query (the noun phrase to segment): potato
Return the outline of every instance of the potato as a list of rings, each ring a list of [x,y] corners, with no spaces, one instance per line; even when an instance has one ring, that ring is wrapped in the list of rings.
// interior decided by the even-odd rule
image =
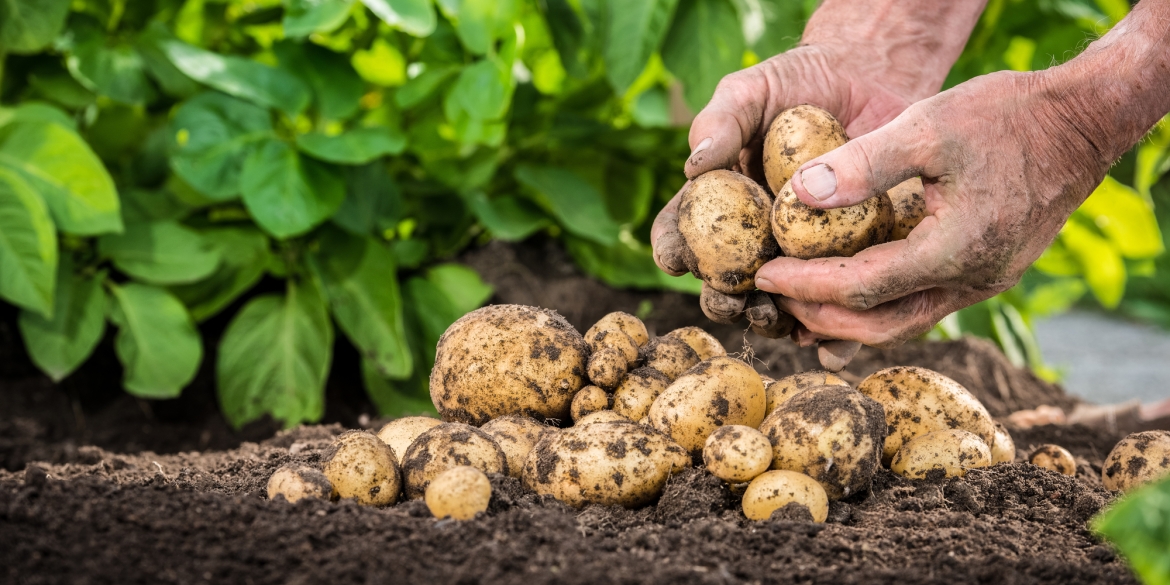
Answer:
[[[383,506],[397,502],[402,486],[402,480],[398,464],[390,447],[369,431],[349,431],[337,437],[322,455],[324,475],[333,486],[333,497],[354,498],[360,505]]]
[[[544,437],[535,447],[525,463],[523,478],[525,486],[542,495],[550,495],[574,508],[591,504],[633,507],[647,503],[659,495],[670,475],[690,466],[690,459],[684,449],[664,435],[644,426],[625,422],[599,422],[594,424],[580,425]]]
[[[700,451],[708,437],[716,428],[726,425],[743,425],[757,428],[763,419],[766,402],[761,378],[747,363],[728,356],[718,356],[702,362],[681,375],[655,399],[648,414],[652,426],[670,437],[691,453]]]
[[[581,335],[562,317],[554,311],[519,305],[496,305],[482,308],[467,314],[449,327],[438,342],[435,364],[430,377],[430,392],[433,403],[445,420],[480,425],[493,418],[510,414],[517,414],[539,418],[566,419],[573,396],[586,384],[587,345]]]
[[[507,475],[519,478],[525,459],[533,447],[546,432],[553,432],[557,430],[531,418],[514,415],[510,415],[491,420],[479,429],[488,434],[504,452],[507,463]]]
[[[877,371],[858,384],[858,390],[882,404],[888,428],[883,453],[883,463],[888,464],[904,443],[913,438],[930,432],[948,429],[959,429],[972,432],[989,446],[994,440],[995,428],[993,420],[983,405],[960,384],[932,370],[910,366],[900,366]]]
[[[765,416],[769,415],[782,403],[798,393],[813,387],[830,386],[839,386],[850,387],[849,383],[834,373],[823,370],[812,370],[791,375],[779,380],[773,380],[770,384],[765,380],[765,391],[767,403]]]
[[[270,477],[267,486],[268,500],[274,500],[279,496],[284,498],[287,502],[292,503],[305,498],[313,498],[327,500],[331,498],[333,491],[333,487],[329,480],[320,471],[304,465],[284,465],[276,470]]]
[[[648,332],[643,322],[637,317],[628,313],[618,311],[607,314],[595,323],[586,333],[585,338],[587,342],[592,344],[595,337],[604,331],[616,330],[624,332],[639,346],[645,345],[649,340]]]
[[[618,413],[632,420],[639,420],[647,415],[651,406],[656,398],[670,385],[671,379],[664,374],[653,368],[643,367],[634,370],[627,374],[615,391],[613,399],[613,410]]]
[[[581,420],[576,422],[574,426],[581,426],[605,422],[633,423],[631,419],[611,410],[602,410],[583,417]]]
[[[396,461],[400,462],[410,444],[420,435],[427,430],[442,423],[442,421],[431,417],[423,416],[410,416],[396,419],[385,424],[379,431],[377,436],[390,447],[396,458]]]
[[[683,341],[677,338],[659,337],[648,343],[643,349],[643,364],[664,374],[672,381],[684,372],[697,364],[701,361],[695,351]]]
[[[640,345],[629,336],[621,330],[613,329],[596,332],[586,340],[591,352],[597,352],[608,349],[616,350],[628,363],[633,363],[638,360],[639,356]]]
[[[773,120],[765,136],[762,153],[765,176],[769,187],[773,193],[778,193],[784,185],[790,181],[800,167],[806,162],[844,145],[848,140],[845,129],[833,116],[823,109],[810,105],[799,105],[783,111]]]
[[[575,422],[588,415],[596,412],[610,408],[611,397],[603,390],[597,386],[589,385],[581,389],[574,398],[571,404],[570,412],[572,420]]]
[[[963,477],[968,469],[987,467],[991,465],[990,447],[979,437],[967,431],[959,429],[946,429],[932,432],[918,436],[905,443],[895,455],[891,464],[892,471],[910,479],[924,479],[937,473],[942,477]]]
[[[799,393],[781,404],[760,426],[760,430],[769,438],[773,453],[772,469],[796,471],[806,474],[819,482],[830,499],[836,500],[865,489],[879,467],[886,432],[885,415],[880,404],[847,386],[814,386]]]
[[[457,466],[438,474],[425,490],[424,500],[431,513],[437,518],[449,517],[459,521],[474,518],[476,514],[487,511],[492,492],[490,481],[482,471],[470,466]]]
[[[911,231],[926,217],[926,204],[923,184],[920,178],[915,177],[897,185],[887,192],[893,206],[894,220],[890,241],[906,239]]]
[[[889,241],[894,222],[893,206],[888,195],[883,193],[852,206],[832,209],[813,208],[800,201],[789,182],[777,192],[771,215],[771,224],[774,236],[784,255],[804,259],[827,257],[850,257],[866,248]]]
[[[1076,476],[1076,464],[1072,455],[1065,448],[1054,444],[1045,444],[1035,449],[1029,457],[1029,463],[1068,476]]]
[[[745,293],[755,289],[755,273],[765,263],[779,255],[779,249],[770,229],[769,216],[772,205],[772,197],[751,179],[733,171],[715,170],[696,177],[683,192],[680,199],[678,228],[686,249],[682,251],[683,262],[692,273],[717,291],[727,294]]]
[[[1127,436],[1114,447],[1104,461],[1102,469],[1102,481],[1106,489],[1127,491],[1170,474],[1170,431],[1162,430],[1153,430],[1135,433]]]
[[[768,470],[772,460],[772,447],[767,437],[759,431],[751,427],[739,425],[729,425],[717,428],[706,440],[703,450],[703,461],[707,470],[720,479],[729,483],[740,483],[749,481]]]
[[[442,472],[460,465],[469,465],[487,473],[505,473],[508,467],[506,454],[495,440],[483,430],[461,423],[444,423],[425,432],[407,449],[402,465],[407,497],[411,499],[422,498],[430,482]]]
[[[589,379],[593,384],[605,389],[614,389],[628,370],[629,362],[618,349],[607,347],[591,354],[588,361],[587,370]]]
[[[701,361],[714,357],[726,355],[726,350],[714,336],[698,327],[691,326],[675,329],[662,337],[676,338],[684,342],[694,350]]]
[[[813,479],[801,473],[785,470],[772,470],[764,473],[754,478],[743,493],[742,508],[746,517],[751,520],[767,520],[777,510],[789,504],[797,504],[806,508],[814,521],[820,523],[826,520],[828,513],[828,499],[825,491],[820,484]]]
[[[992,442],[990,446],[993,464],[1002,463],[1010,463],[1014,461],[1016,453],[1014,441],[1004,425],[995,420],[995,431]]]

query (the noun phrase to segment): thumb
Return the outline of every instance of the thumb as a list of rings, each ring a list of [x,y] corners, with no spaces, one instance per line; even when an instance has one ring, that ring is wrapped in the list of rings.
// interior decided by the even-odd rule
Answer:
[[[692,122],[689,134],[689,141],[692,151],[685,165],[685,173],[689,180],[714,169],[729,169],[739,163],[741,151],[759,131],[767,100],[767,84],[758,66],[727,75],[719,84],[709,103],[699,113]]]

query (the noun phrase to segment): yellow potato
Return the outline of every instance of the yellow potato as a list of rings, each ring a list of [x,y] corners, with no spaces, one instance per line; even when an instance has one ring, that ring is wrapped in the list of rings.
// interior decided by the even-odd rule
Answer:
[[[771,382],[765,381],[765,390],[767,403],[766,416],[770,414],[782,403],[798,393],[813,387],[828,386],[839,386],[850,387],[849,383],[836,374],[823,370],[812,370],[791,375]]]
[[[746,517],[751,520],[767,520],[777,510],[789,504],[795,504],[806,508],[814,522],[824,522],[828,514],[828,498],[822,486],[812,478],[798,472],[783,470],[776,470],[766,472],[756,477],[747,487],[743,495],[742,508]]]
[[[609,346],[591,354],[587,366],[587,371],[590,382],[595,385],[605,389],[612,389],[616,387],[628,370],[630,362],[623,356],[620,350]]]
[[[276,470],[270,478],[267,487],[268,500],[274,500],[282,496],[287,502],[292,503],[305,498],[313,498],[327,500],[331,498],[333,490],[332,484],[321,472],[304,465],[285,465]]]
[[[894,220],[890,241],[906,239],[911,231],[923,220],[926,214],[926,205],[923,185],[920,178],[916,177],[901,183],[887,192],[893,206]]]
[[[620,330],[613,329],[596,332],[586,339],[591,351],[598,352],[608,349],[616,350],[629,363],[634,363],[639,357],[639,351],[640,345],[627,334]]]
[[[755,428],[739,425],[729,425],[718,428],[708,437],[703,450],[703,459],[706,469],[721,480],[731,483],[740,483],[749,481],[769,469],[772,459],[772,447],[767,437]]]
[[[657,370],[649,367],[642,367],[634,370],[627,374],[615,390],[613,402],[613,411],[632,420],[639,420],[645,417],[654,401],[671,383],[671,379]]]
[[[1029,457],[1029,462],[1039,467],[1046,469],[1068,476],[1076,476],[1076,464],[1072,454],[1062,447],[1052,444],[1045,444],[1035,449]]]
[[[402,467],[407,497],[411,499],[422,498],[430,482],[442,472],[459,465],[470,465],[485,473],[506,473],[508,466],[506,454],[495,440],[483,430],[461,423],[444,423],[425,432],[409,447],[403,459]]]
[[[683,341],[677,338],[660,337],[653,340],[643,348],[643,366],[657,370],[672,380],[701,361],[695,351]]]
[[[1102,481],[1106,489],[1112,490],[1129,491],[1139,486],[1156,480],[1170,474],[1170,431],[1162,430],[1137,432],[1126,437],[1115,446],[1106,458],[1102,468]]]
[[[367,431],[348,431],[338,437],[323,454],[323,474],[333,486],[333,496],[341,498],[354,498],[360,505],[381,506],[390,505],[397,501],[402,487],[402,481],[398,464],[391,449],[374,434]]]
[[[482,426],[481,430],[489,435],[504,452],[507,462],[507,474],[519,478],[526,457],[538,440],[547,432],[555,432],[556,429],[528,417],[510,415],[492,420]]]
[[[606,392],[597,386],[589,385],[581,389],[574,398],[571,404],[570,412],[572,420],[575,422],[588,415],[609,408],[611,398]]]
[[[948,429],[933,432],[918,436],[904,444],[894,457],[890,467],[892,471],[910,479],[925,479],[935,474],[940,477],[963,477],[969,469],[987,467],[991,465],[990,449],[982,439],[970,432],[957,429]]]
[[[474,518],[476,514],[487,511],[492,492],[490,482],[483,472],[471,466],[456,466],[441,473],[426,487],[424,500],[431,513],[437,518],[450,517],[457,520],[466,520]]]
[[[632,420],[612,410],[602,410],[588,415],[576,422],[574,426],[582,426],[586,425],[606,422],[625,423],[632,423]]]
[[[714,357],[726,355],[726,351],[718,339],[709,333],[698,327],[691,326],[675,329],[662,337],[676,338],[684,342],[694,350],[701,361]]]
[[[777,192],[771,216],[771,223],[774,236],[784,255],[804,259],[827,257],[850,257],[867,248],[889,241],[894,222],[893,206],[888,195],[883,193],[852,206],[832,209],[812,208],[800,201],[788,182]]]
[[[728,356],[718,356],[702,362],[679,377],[655,399],[648,414],[651,426],[669,436],[689,451],[695,453],[701,450],[708,437],[716,428],[726,425],[743,425],[757,428],[762,421],[766,404],[761,378],[747,363]]]
[[[420,435],[427,430],[442,423],[442,421],[431,417],[423,416],[410,416],[393,420],[385,424],[378,432],[378,437],[390,447],[396,458],[400,462],[410,444]]]
[[[843,145],[848,141],[845,129],[832,115],[820,108],[805,104],[784,110],[773,120],[765,137],[762,153],[764,171],[768,185],[773,193],[778,193],[785,184],[789,182],[803,164]]]
[[[993,439],[990,445],[993,464],[1002,463],[1012,463],[1016,457],[1014,440],[1003,425],[995,420],[995,431]]]
[[[643,322],[637,317],[628,313],[618,311],[607,314],[599,320],[586,332],[585,338],[590,344],[601,332],[616,330],[624,332],[639,346],[645,345],[649,340],[648,332]]]

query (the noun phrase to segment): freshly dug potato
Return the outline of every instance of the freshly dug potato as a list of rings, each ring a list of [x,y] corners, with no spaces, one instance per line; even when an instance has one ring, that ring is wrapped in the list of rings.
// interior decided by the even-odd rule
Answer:
[[[755,428],[739,425],[728,425],[716,429],[708,438],[703,449],[703,459],[706,469],[715,476],[729,483],[740,483],[749,481],[768,470],[772,460],[772,447],[766,436]]]
[[[844,127],[828,112],[818,107],[806,104],[793,107],[781,112],[772,122],[766,134],[762,150],[762,156],[765,175],[769,187],[773,193],[778,193],[784,185],[790,181],[800,167],[806,162],[844,145],[848,140]]]
[[[819,482],[830,499],[836,500],[857,492],[868,486],[880,465],[886,430],[885,416],[880,404],[848,386],[814,386],[799,393],[781,404],[760,426],[760,430],[769,438],[773,454],[772,469],[796,471],[808,475]]]
[[[581,389],[574,398],[571,404],[570,412],[572,420],[575,422],[588,415],[599,411],[608,409],[610,406],[610,397],[605,391],[598,387],[593,385],[588,385]]]
[[[438,342],[435,364],[430,377],[430,392],[433,403],[445,420],[480,425],[493,418],[510,414],[517,414],[541,418],[566,419],[573,396],[586,384],[586,367],[589,351],[584,339],[566,320],[554,311],[519,305],[496,305],[482,308],[467,314],[449,327]]]
[[[268,500],[274,500],[279,496],[292,503],[305,498],[313,498],[327,500],[331,498],[333,491],[332,485],[326,477],[320,471],[304,465],[285,465],[276,470],[270,478],[267,485]]]
[[[613,410],[618,413],[632,420],[639,420],[647,415],[651,406],[656,398],[670,385],[671,379],[654,368],[643,367],[634,370],[627,374],[615,391],[613,399]]]
[[[617,330],[625,333],[639,346],[645,345],[649,340],[648,332],[643,322],[637,317],[628,313],[618,311],[607,314],[595,323],[585,334],[586,341],[591,344],[599,334],[606,331]]]
[[[934,371],[919,367],[901,366],[877,371],[858,384],[858,390],[882,404],[888,429],[883,452],[883,463],[889,463],[904,443],[915,437],[931,432],[947,429],[961,429],[975,434],[988,446],[994,441],[995,428],[993,420],[983,405],[960,384]]]
[[[726,355],[726,350],[719,341],[713,335],[698,327],[691,326],[675,329],[662,337],[676,338],[684,342],[693,349],[701,361],[713,357]]]
[[[427,430],[442,423],[442,421],[431,417],[423,416],[410,416],[396,419],[385,424],[379,431],[377,436],[390,447],[396,458],[400,463],[409,445],[420,435]]]
[[[519,478],[527,455],[543,435],[547,432],[555,432],[555,429],[531,418],[515,415],[511,415],[494,419],[482,426],[481,430],[489,435],[504,452],[507,463],[507,475]]]
[[[602,410],[586,416],[576,422],[574,426],[581,426],[599,423],[632,423],[632,420],[612,410]]]
[[[1112,490],[1129,491],[1139,486],[1170,474],[1170,431],[1162,430],[1154,430],[1135,433],[1127,436],[1114,447],[1104,461],[1102,469],[1102,481],[1106,489]]]
[[[924,479],[936,473],[940,477],[963,477],[968,469],[987,467],[991,465],[990,449],[981,438],[970,432],[958,429],[948,429],[931,432],[914,438],[904,444],[894,457],[891,466],[892,471],[910,479]]]
[[[643,349],[643,360],[644,366],[657,370],[673,380],[686,371],[701,361],[695,351],[683,341],[677,338],[659,337],[648,343]]]
[[[812,478],[798,472],[783,470],[772,470],[764,473],[753,479],[744,492],[742,502],[743,513],[750,520],[766,520],[777,510],[789,504],[795,504],[806,507],[814,522],[824,522],[828,514],[828,498],[822,486]]]
[[[471,466],[457,466],[438,474],[426,489],[424,500],[431,513],[437,518],[451,517],[456,520],[465,520],[473,518],[476,514],[487,511],[492,492],[490,482],[483,472]]]
[[[1029,462],[1039,467],[1053,471],[1068,476],[1075,476],[1076,472],[1076,464],[1072,454],[1062,447],[1054,444],[1045,444],[1035,449],[1029,457]]]
[[[333,496],[343,498],[354,498],[360,505],[383,506],[397,502],[402,486],[402,480],[398,464],[389,446],[369,431],[348,431],[338,437],[323,454],[323,474],[333,486]]]
[[[766,416],[771,414],[780,404],[799,393],[809,388],[825,386],[839,386],[850,387],[849,383],[836,374],[823,370],[812,370],[791,375],[769,383],[765,380],[765,390],[767,403]]]
[[[897,185],[887,192],[890,198],[894,214],[894,224],[891,235],[890,241],[906,239],[911,231],[926,217],[926,204],[923,184],[920,178],[915,177]]]
[[[713,289],[726,294],[744,293],[755,289],[755,273],[763,264],[779,255],[777,244],[770,231],[769,214],[772,207],[772,197],[751,179],[733,171],[715,170],[696,177],[681,195],[678,228],[687,249],[682,252],[683,260],[689,270]]]
[[[552,496],[574,508],[591,504],[633,507],[647,503],[658,496],[670,475],[690,466],[690,459],[684,449],[664,435],[642,425],[618,422],[601,422],[575,426],[558,433],[546,435],[536,446],[525,463],[523,479],[525,485],[539,494]]]
[[[422,498],[430,482],[442,472],[455,466],[468,465],[486,473],[505,473],[508,467],[506,454],[495,440],[483,430],[461,423],[444,423],[425,432],[407,449],[402,465],[407,497],[411,499]]]
[[[827,257],[850,257],[864,249],[889,241],[894,222],[893,206],[888,195],[883,193],[852,206],[833,209],[820,209],[811,207],[800,201],[789,182],[777,192],[771,216],[772,229],[776,240],[784,255],[804,259]]]
[[[628,371],[630,362],[623,356],[620,350],[610,347],[606,347],[590,355],[587,368],[589,380],[595,385],[605,389],[614,389]]]
[[[1014,461],[1016,453],[1014,441],[1004,425],[995,420],[995,431],[993,439],[990,445],[993,464],[1002,463],[1010,463]]]
[[[681,375],[655,399],[648,414],[652,426],[669,436],[690,452],[695,453],[702,449],[708,436],[718,427],[726,425],[743,425],[757,428],[763,419],[766,402],[761,378],[747,363],[728,356],[718,356],[702,362]]]

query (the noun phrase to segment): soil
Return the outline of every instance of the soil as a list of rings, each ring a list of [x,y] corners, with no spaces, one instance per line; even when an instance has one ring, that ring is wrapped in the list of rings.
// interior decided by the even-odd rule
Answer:
[[[495,475],[489,512],[466,522],[433,519],[420,500],[378,510],[343,502],[266,500],[265,485],[273,470],[287,463],[317,465],[333,437],[347,428],[377,425],[373,410],[347,372],[358,370],[352,348],[339,341],[327,396],[326,423],[280,432],[267,420],[236,432],[217,415],[212,372],[205,370],[177,401],[137,401],[117,390],[121,372],[106,339],[92,363],[58,385],[36,374],[16,342],[13,314],[4,308],[0,320],[0,583],[225,582],[229,583],[394,582],[415,583],[886,583],[1137,583],[1122,561],[1086,529],[1086,521],[1115,496],[1100,486],[1100,462],[1121,436],[1094,429],[1051,426],[1011,430],[1021,459],[1031,447],[1056,442],[1075,454],[1078,475],[1069,478],[1022,463],[1002,464],[955,479],[910,481],[879,469],[871,488],[832,505],[828,522],[817,525],[781,510],[771,520],[753,523],[742,517],[736,492],[700,468],[673,477],[658,502],[635,510],[595,507],[576,510],[524,490],[516,479]],[[816,366],[815,353],[787,342],[761,339],[734,326],[714,327],[701,316],[693,296],[613,290],[578,274],[555,244],[540,241],[520,247],[492,244],[462,257],[496,287],[495,302],[519,302],[557,309],[581,330],[609,310],[646,311],[649,329],[659,334],[680,326],[701,325],[717,334],[730,350],[754,354],[756,367],[777,377]],[[892,350],[864,350],[844,373],[851,382],[889,365],[923,365],[963,382],[998,417],[1044,404],[1071,407],[1076,399],[1009,363],[990,343],[964,340],[913,344]],[[224,322],[202,325],[210,352]]]

